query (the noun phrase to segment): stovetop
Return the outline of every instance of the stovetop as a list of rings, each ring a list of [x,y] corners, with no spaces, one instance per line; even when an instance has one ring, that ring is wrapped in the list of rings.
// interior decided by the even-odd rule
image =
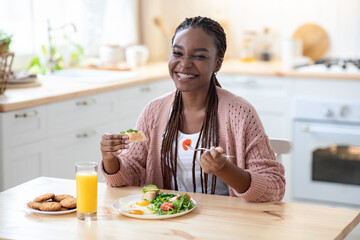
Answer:
[[[330,68],[334,66],[338,66],[342,68],[342,69],[346,69],[350,66],[354,66],[359,69],[360,69],[360,59],[351,59],[333,58],[324,58],[326,59],[321,59],[316,61],[315,64],[325,65],[328,68]]]
[[[297,69],[297,71],[301,72],[312,73],[325,73],[346,74],[359,74],[360,76],[360,59],[353,59],[331,58],[325,58],[323,59],[317,60],[313,65],[303,66]]]

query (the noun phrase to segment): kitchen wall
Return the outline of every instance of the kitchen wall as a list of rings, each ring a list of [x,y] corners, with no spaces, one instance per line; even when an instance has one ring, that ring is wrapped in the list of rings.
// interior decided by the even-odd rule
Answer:
[[[275,0],[271,1],[265,0],[256,0],[252,1],[244,0],[182,0],[181,2],[176,0],[150,0],[152,1],[141,0],[141,4],[142,40],[151,48],[151,60],[166,60],[170,52],[170,40],[166,38],[158,27],[154,24],[154,18],[158,16],[163,18],[166,27],[170,30],[172,35],[177,25],[186,17],[198,15],[211,17],[221,22],[226,26],[228,33],[228,57],[233,58],[239,57],[241,40],[243,36],[243,31],[250,30],[261,33],[264,27],[269,27],[274,39],[274,50],[277,57],[281,56],[281,42],[283,39],[290,38],[297,28],[304,23],[314,23],[320,25],[328,34],[330,41],[330,45],[325,57],[360,58],[360,0]]]

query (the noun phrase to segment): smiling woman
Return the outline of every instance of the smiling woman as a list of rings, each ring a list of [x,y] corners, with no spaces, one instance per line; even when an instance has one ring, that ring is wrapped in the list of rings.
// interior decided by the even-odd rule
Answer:
[[[176,91],[158,98],[147,105],[138,119],[136,129],[142,129],[147,137],[146,141],[138,143],[126,143],[128,137],[117,134],[104,134],[101,143],[103,173],[106,182],[112,186],[155,184],[161,188],[191,192],[226,195],[241,197],[252,202],[278,201],[283,198],[285,189],[284,169],[281,163],[277,162],[260,119],[252,105],[244,99],[223,89],[217,79],[216,74],[221,68],[226,48],[226,35],[220,24],[210,18],[200,17],[186,18],[178,27],[172,40],[172,52],[168,64],[169,73],[176,87]],[[206,151],[188,151],[185,145],[206,148]],[[228,160],[223,154],[225,150],[227,154],[234,156]],[[118,151],[122,149],[127,149],[127,151]]]

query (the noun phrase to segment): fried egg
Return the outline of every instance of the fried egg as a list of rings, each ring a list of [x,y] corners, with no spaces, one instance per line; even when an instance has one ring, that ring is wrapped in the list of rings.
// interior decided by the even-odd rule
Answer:
[[[126,203],[122,208],[123,211],[129,213],[129,214],[140,215],[150,215],[155,214],[146,207],[150,205],[150,202],[146,200],[139,200],[141,201]]]

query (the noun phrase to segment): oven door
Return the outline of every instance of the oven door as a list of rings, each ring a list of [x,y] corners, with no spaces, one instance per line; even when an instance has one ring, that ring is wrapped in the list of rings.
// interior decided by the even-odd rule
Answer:
[[[360,205],[360,125],[352,125],[344,124],[311,122],[307,121],[295,121],[294,126],[294,154],[292,166],[293,178],[293,191],[294,197],[317,200]]]

